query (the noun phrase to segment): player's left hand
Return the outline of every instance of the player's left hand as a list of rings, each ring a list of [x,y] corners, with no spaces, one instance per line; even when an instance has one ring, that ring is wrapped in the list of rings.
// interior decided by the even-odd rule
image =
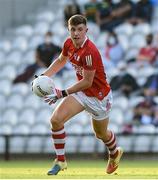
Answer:
[[[65,90],[54,89],[53,94],[48,95],[44,97],[44,101],[49,104],[49,105],[54,104],[58,101],[57,100],[62,98],[68,96],[68,92]]]

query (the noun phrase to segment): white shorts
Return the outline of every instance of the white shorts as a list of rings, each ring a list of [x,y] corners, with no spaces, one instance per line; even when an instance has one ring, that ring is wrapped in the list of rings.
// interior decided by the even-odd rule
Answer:
[[[109,117],[109,113],[111,109],[112,105],[112,100],[113,100],[112,96],[112,92],[110,91],[107,96],[105,96],[103,100],[99,100],[95,97],[90,97],[86,96],[83,92],[78,92],[74,94],[72,94],[72,95],[81,105],[85,107],[85,111],[86,111],[91,114],[92,118],[96,120],[101,120],[105,119]]]

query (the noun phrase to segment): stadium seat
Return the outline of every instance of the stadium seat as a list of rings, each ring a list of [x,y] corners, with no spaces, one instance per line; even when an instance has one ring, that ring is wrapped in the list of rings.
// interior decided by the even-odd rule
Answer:
[[[22,35],[18,36],[16,36],[13,41],[12,43],[12,47],[13,49],[17,49],[23,52],[27,50],[28,46],[28,42],[26,37]]]
[[[18,122],[18,114],[15,108],[6,108],[6,109],[2,111],[4,112],[2,118],[2,123],[5,124],[9,124],[11,126],[15,126]]]
[[[5,138],[1,136],[0,137],[0,154],[4,153],[5,151]]]
[[[11,64],[12,64],[17,67],[18,66],[21,64],[22,60],[22,52],[18,50],[13,50],[13,52],[12,50],[6,58],[6,63]]]
[[[151,148],[152,140],[151,142],[151,137],[147,135],[146,136],[144,135],[139,135],[141,136],[137,136],[134,140],[135,145],[134,143],[134,150],[133,148],[134,152],[150,152]]]
[[[27,65],[35,62],[35,53],[34,49],[31,49],[25,52],[25,53],[22,61],[23,65]]]
[[[72,121],[74,122],[72,123],[76,123],[81,125],[82,126],[86,126],[89,122],[90,124],[91,119],[90,115],[86,112],[84,111],[80,113],[74,117]]]
[[[30,86],[29,88],[28,84],[24,83],[17,83],[19,84],[14,84],[16,85],[12,86],[12,93],[15,94],[21,94],[22,96],[26,96],[28,94]]]
[[[79,152],[92,153],[97,152],[97,146],[96,145],[97,141],[96,143],[97,140],[92,136],[84,136],[86,137],[81,137],[80,142]]]
[[[132,34],[132,35],[129,40],[129,48],[140,48],[146,45],[145,39],[145,35],[139,33],[136,33]]]
[[[44,36],[46,33],[47,32],[49,31],[50,27],[49,28],[49,23],[45,21],[38,21],[35,25],[33,29],[34,30],[34,34],[36,35],[40,35]]]
[[[20,124],[21,123],[18,124],[14,127],[13,128],[12,133],[15,135],[19,134],[22,135],[28,135],[30,132],[30,126],[26,123],[22,123]]]
[[[21,110],[23,107],[23,96],[22,96],[19,94],[11,94],[8,98],[8,100],[6,104],[6,107],[9,108],[15,108],[17,110]]]
[[[113,108],[116,107],[118,107],[124,111],[127,109],[128,105],[128,100],[125,96],[121,95],[121,96],[115,98],[115,100],[113,102]]]
[[[149,23],[139,23],[141,24],[136,24],[138,25],[134,26],[133,33],[143,34],[142,33],[145,35],[149,35],[147,34],[151,33],[151,27]]]
[[[124,23],[115,28],[115,32],[118,34],[126,34],[127,36],[131,36],[133,33],[133,26],[129,23]]]
[[[124,34],[126,33],[123,34],[119,33],[118,36],[119,41],[125,51],[127,50],[128,52],[129,43],[129,39],[128,35]]]
[[[3,124],[2,126],[1,124],[0,133],[0,134],[4,135],[8,135],[12,134],[12,126],[8,124]]]
[[[51,137],[51,135],[45,139],[43,146],[43,151],[44,153],[48,153],[55,154],[53,143],[53,141]],[[69,152],[69,151],[68,150],[68,152]]]
[[[38,21],[42,21],[46,22],[51,23],[55,20],[55,14],[53,14],[53,12],[48,10],[47,11],[41,12],[38,14],[37,13],[36,20]]]
[[[121,131],[120,125],[117,123],[117,119],[116,118],[116,122],[111,121],[111,120],[110,118],[109,129],[110,129],[115,133],[120,133]]]
[[[80,136],[75,137],[77,136],[72,137],[74,136],[67,136],[66,141],[65,148],[67,152],[71,153],[75,153],[79,151],[80,137]]]
[[[134,147],[133,146],[134,139],[135,137],[131,135],[123,135],[125,136],[117,137],[118,141],[118,145],[122,147],[123,148],[125,152],[132,152]]]
[[[93,133],[93,128],[90,122],[87,124],[87,125],[82,127],[83,131],[83,134],[93,134],[94,132]]]
[[[82,134],[83,130],[82,126],[79,124],[73,124],[69,127],[68,128],[68,133],[69,133],[72,134],[70,133],[75,134]]]
[[[144,97],[142,96],[135,96],[137,97],[133,97],[129,99],[129,107],[137,107],[135,106],[139,104],[139,103],[144,101]]]
[[[91,36],[95,41],[97,39],[100,33],[100,30],[98,25],[94,23],[90,22],[88,22],[87,25],[89,29],[88,34],[88,36]],[[90,37],[90,39],[91,39],[91,38]]]
[[[24,110],[20,112],[19,117],[19,121],[18,122],[22,124],[28,124],[31,128],[32,126],[35,122],[35,111],[31,108],[24,108],[26,109],[22,109]]]
[[[2,68],[2,67],[5,63],[5,56],[6,56],[5,52],[1,49],[0,50],[0,60],[1,58],[0,64],[0,68]]]
[[[31,37],[31,36],[33,33],[33,29],[31,25],[29,24],[25,24],[21,26],[20,26],[15,29],[15,33],[18,37],[19,36]]]
[[[153,135],[152,141],[153,139],[151,147],[153,153],[154,152],[158,152],[158,137],[154,136]],[[158,134],[158,130],[157,128],[157,132]]]
[[[11,81],[10,83],[9,79],[0,79],[0,84],[1,86],[0,90],[0,94],[2,94],[7,97],[8,96],[11,94]],[[3,88],[4,87],[6,88]]]
[[[100,140],[97,140],[96,145],[98,154],[99,153],[105,153],[106,149],[106,147],[104,143]]]
[[[25,152],[26,142],[26,137],[22,137],[18,136],[19,137],[11,137],[10,142],[10,153],[24,153]]]
[[[0,95],[0,104],[4,106],[0,106],[0,111],[3,112],[4,108],[5,110],[6,104],[6,96],[4,96],[1,92]]]
[[[106,43],[107,33],[106,32],[101,32],[98,36],[98,38],[96,40],[96,45],[101,51],[102,49],[104,53],[105,49],[105,45]]]
[[[154,125],[150,124],[145,124],[147,125],[142,125],[138,127],[138,133],[143,134],[141,133],[145,133],[154,134],[156,129]]]
[[[53,22],[50,28],[54,35],[55,36],[59,36],[61,38],[65,38],[65,35],[67,35],[67,30],[65,26],[64,27],[64,23],[61,19],[61,21],[57,21],[57,20]]]
[[[29,47],[27,48],[32,49],[34,50],[37,46],[43,42],[44,42],[43,36],[39,35],[35,35],[32,37],[31,38],[29,42],[28,41]]]
[[[0,43],[0,49],[5,52],[7,53],[11,51],[12,47],[11,42],[10,40],[2,40]]]
[[[126,52],[125,57],[126,62],[127,61],[131,59],[136,57],[138,55],[139,49],[134,47],[133,48],[129,48]],[[132,67],[132,69],[133,69],[133,68]],[[128,70],[128,69],[127,68],[127,70]]]
[[[35,136],[28,138],[26,146],[26,152],[29,153],[41,153],[43,150],[43,143],[45,142],[45,138],[43,138],[38,136]]]
[[[12,64],[8,64],[2,69],[0,77],[5,79],[9,79],[11,82],[16,76],[16,70],[15,66],[12,65]]]
[[[110,117],[109,115],[111,123],[116,123],[118,125],[122,125],[124,121],[124,117],[122,109],[119,107],[115,107],[117,106],[113,107],[110,113]]]
[[[36,118],[35,122],[38,124],[39,123],[44,123],[48,125],[50,124],[50,120],[52,112],[50,111],[53,111],[49,108],[44,108],[43,110],[43,108],[39,110],[38,115],[37,113],[35,120]]]
[[[38,124],[34,124],[34,127],[33,125],[30,131],[30,134],[43,134],[44,135],[49,133],[50,132],[50,128],[49,130],[48,127],[44,124],[46,123],[42,123]]]
[[[30,93],[32,94],[28,94],[24,100],[23,105],[25,108],[31,108],[35,110],[37,110],[40,106],[41,101],[40,103],[41,100],[38,98],[40,97],[35,96],[31,91]]]

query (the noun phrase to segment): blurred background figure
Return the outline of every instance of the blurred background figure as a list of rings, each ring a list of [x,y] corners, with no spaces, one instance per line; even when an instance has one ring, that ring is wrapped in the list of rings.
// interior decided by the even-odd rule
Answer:
[[[132,2],[132,12],[131,16],[128,20],[130,23],[134,25],[145,22],[150,23],[151,23],[151,21],[153,13],[153,9],[152,2],[148,0],[141,0],[135,3],[134,1],[130,1]]]
[[[66,27],[67,27],[67,23],[69,18],[73,15],[77,14],[81,14],[81,9],[79,5],[76,0],[69,0],[65,6],[64,9],[64,22]]]
[[[157,47],[154,45],[153,40],[153,34],[148,34],[148,36],[147,34],[145,38],[146,42],[146,45],[140,48],[138,52],[138,55],[134,58],[128,60],[129,63],[134,63],[135,66],[139,68],[140,66],[140,68],[146,66],[154,66],[157,62],[156,63],[157,59],[158,50]]]
[[[118,37],[116,33],[112,31],[113,32],[109,32],[106,39],[106,43],[105,48],[103,60],[104,65],[107,69],[112,68],[116,68],[119,64],[123,62],[124,53],[125,53],[123,48],[119,41]]]
[[[158,95],[158,73],[157,73],[155,74],[154,74],[148,77],[143,87],[143,93],[142,91],[143,96],[152,97],[154,97]]]
[[[143,124],[142,125],[152,124],[153,119],[154,117],[154,115],[155,111],[154,113],[157,104],[154,102],[153,97],[148,97],[146,96],[144,100],[137,105],[134,109],[133,124],[139,125]]]
[[[98,11],[100,7],[101,3],[99,2],[97,1],[99,0],[90,0],[89,2],[85,3],[84,8],[83,13],[86,17],[88,22],[97,23],[98,21]]]
[[[35,63],[28,65],[22,74],[19,74],[13,81],[14,85],[16,83],[25,82],[29,81],[37,70],[40,68],[45,67],[49,67],[49,66],[54,58],[60,53],[61,49],[59,46],[55,45],[52,41],[52,36],[53,36],[52,32],[49,31],[45,34],[44,43],[40,44],[37,48],[35,52]]]
[[[99,18],[98,24],[100,27],[101,31],[111,31],[119,25],[121,24],[130,16],[132,8],[131,5],[130,1],[116,0],[110,1],[112,0],[105,1],[107,0],[103,0],[98,11],[98,20]]]
[[[137,81],[134,76],[132,76],[129,72],[128,74],[127,67],[124,63],[124,65],[121,65],[119,70],[118,75],[113,76],[110,81],[110,83],[111,87],[114,92],[119,92],[120,96],[122,94],[128,98],[133,94],[139,91],[139,87],[140,88],[138,83],[137,82]]]

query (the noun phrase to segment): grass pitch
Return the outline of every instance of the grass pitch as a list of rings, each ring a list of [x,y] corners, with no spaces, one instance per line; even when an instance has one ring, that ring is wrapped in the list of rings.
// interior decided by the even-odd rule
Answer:
[[[57,176],[47,176],[47,172],[51,167],[52,164],[51,161],[17,161],[13,161],[13,160],[8,162],[2,161],[0,163],[0,179],[151,179],[158,179],[158,162],[156,161],[127,161],[123,160],[120,165],[119,168],[115,174],[109,175],[105,173],[105,169],[106,163],[103,161],[90,161],[82,160],[76,161],[78,160],[72,160],[68,161],[68,169],[59,173]]]

